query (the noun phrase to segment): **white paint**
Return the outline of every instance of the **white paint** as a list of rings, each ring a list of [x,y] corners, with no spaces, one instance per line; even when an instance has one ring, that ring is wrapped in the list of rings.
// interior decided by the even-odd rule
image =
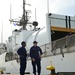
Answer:
[[[41,71],[42,74],[49,74],[51,72],[46,70],[46,67],[52,65],[50,64],[50,61],[52,61],[52,63],[54,66],[56,70],[56,72],[75,72],[75,60],[74,59],[75,59],[75,52],[72,53],[65,53],[65,55],[64,55],[65,57],[63,58],[61,54],[60,55],[50,56],[49,57],[42,58],[41,65],[42,65],[42,70]],[[0,68],[2,66],[6,67],[6,72],[5,73],[13,73],[13,74],[16,74],[19,73],[19,68],[20,67],[19,64],[16,62],[16,60],[13,60],[13,61],[9,61],[10,62],[2,63],[2,64],[0,64]],[[27,68],[26,68],[26,72],[30,72],[32,75],[33,69],[32,69],[31,60],[29,60],[27,61]],[[0,60],[2,59],[0,58]],[[1,56],[0,56],[1,57]]]
[[[53,24],[51,24],[51,17],[48,16],[48,14],[46,15],[47,19],[47,24],[46,28],[43,29],[39,31],[37,31],[33,33],[33,31],[28,31],[24,30],[19,33],[19,34],[15,36],[15,34],[13,34],[12,38],[13,38],[11,42],[12,44],[13,51],[16,51],[17,49],[20,45],[21,41],[26,40],[27,42],[27,49],[31,49],[30,48],[33,44],[33,42],[34,40],[38,41],[38,45],[40,46],[48,43],[51,43],[51,35],[50,26]],[[56,70],[56,72],[75,72],[75,64],[74,66],[75,62],[75,59],[74,61],[75,57],[74,59],[75,55],[75,52],[71,53],[65,53],[65,57],[63,59],[61,53],[60,55],[45,57],[46,58],[42,58],[42,65],[41,63],[42,67],[42,74],[49,74],[50,72],[51,71],[47,71],[46,68],[49,64],[50,66],[50,61],[52,61],[54,66],[55,66]],[[2,66],[6,67],[6,72],[15,73],[19,73],[19,64],[14,60],[9,62],[5,62],[5,54],[1,54],[3,55],[0,55],[0,61],[1,59],[0,68]],[[27,67],[26,71],[32,73],[32,70],[31,61],[28,61],[27,66]],[[55,21],[53,22],[52,23],[54,23],[58,24],[60,23],[56,23],[56,21]],[[18,45],[18,47],[15,46],[16,42]],[[50,54],[51,52],[51,47],[49,50]],[[13,37],[13,36],[17,38],[15,40]],[[52,16],[56,16],[58,15],[53,15],[52,13]],[[58,17],[62,18],[60,17],[63,17],[59,15]],[[72,48],[75,49],[75,47]],[[36,36],[36,40],[35,38]],[[32,33],[34,34],[31,34]]]

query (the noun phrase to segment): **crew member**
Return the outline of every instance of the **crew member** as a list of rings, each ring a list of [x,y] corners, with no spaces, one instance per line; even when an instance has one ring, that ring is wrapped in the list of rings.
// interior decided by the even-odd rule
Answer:
[[[40,75],[41,71],[41,59],[42,51],[40,47],[38,45],[37,47],[37,43],[39,42],[35,41],[32,43],[34,44],[30,49],[30,56],[32,61],[33,71],[34,75],[36,75],[36,64],[37,66],[38,75]]]
[[[20,57],[20,75],[24,75],[24,73],[26,69],[26,61],[27,53],[25,48],[26,44],[26,42],[22,41],[24,42],[21,42],[22,47],[19,48],[17,52]]]

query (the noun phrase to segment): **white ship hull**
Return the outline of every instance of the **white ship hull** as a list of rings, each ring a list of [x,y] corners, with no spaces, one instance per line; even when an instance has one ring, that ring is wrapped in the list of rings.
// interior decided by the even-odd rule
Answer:
[[[50,61],[52,61],[52,62],[55,67],[56,72],[75,72],[75,52],[71,52],[69,53],[65,53],[64,55],[64,59],[61,54],[53,56],[51,56],[43,57],[41,63],[42,70],[41,71],[42,74],[48,74],[51,72],[47,70],[46,71],[46,67],[50,65]],[[0,67],[5,67],[6,69],[4,72],[6,73],[17,74],[19,73],[19,69],[20,67],[19,63],[15,62],[17,61],[15,60],[11,61],[2,63],[0,63]],[[31,60],[29,60],[28,59],[27,64],[26,72],[30,72],[32,74],[33,69],[32,71],[32,69]],[[3,60],[5,58],[3,57],[2,59],[0,55],[0,60]],[[75,47],[72,48],[75,49]]]

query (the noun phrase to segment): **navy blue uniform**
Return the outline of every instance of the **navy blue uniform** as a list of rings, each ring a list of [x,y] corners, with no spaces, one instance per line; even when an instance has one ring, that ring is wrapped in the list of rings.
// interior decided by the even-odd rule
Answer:
[[[30,57],[35,59],[35,61],[32,61],[33,71],[34,74],[36,74],[36,64],[37,66],[38,71],[37,69],[39,75],[41,72],[41,61],[40,63],[41,59],[40,55],[42,55],[42,51],[40,47],[36,46],[32,46],[30,50]]]
[[[24,75],[24,72],[26,68],[26,61],[27,53],[25,47],[20,47],[17,52],[20,57],[20,74],[23,75]]]

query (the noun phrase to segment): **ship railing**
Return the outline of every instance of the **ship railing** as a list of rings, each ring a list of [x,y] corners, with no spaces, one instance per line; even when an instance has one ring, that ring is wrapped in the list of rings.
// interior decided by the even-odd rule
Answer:
[[[64,53],[75,52],[75,34],[71,35],[68,35],[60,39],[53,41],[50,43],[45,44],[39,47],[42,49],[43,53],[42,57],[52,56],[60,54],[62,54],[63,58],[64,57]],[[29,53],[29,50],[26,51]],[[29,57],[28,59],[30,59]]]
[[[75,34],[69,36],[68,35],[60,39],[53,41],[50,43],[45,44],[39,47],[42,49],[43,53],[42,57],[53,56],[55,55],[62,54],[63,58],[64,57],[64,53],[73,52],[75,51]],[[18,63],[19,61],[19,57],[16,53],[15,55],[14,53],[13,60],[16,59]],[[27,50],[28,55],[27,58],[29,61],[30,59],[29,54],[30,50]]]
[[[70,52],[74,52],[75,50],[75,34],[69,36],[68,35],[62,38],[51,42],[52,43],[46,44],[45,43],[45,47],[44,56],[48,56],[53,55],[62,54],[63,58],[64,57],[64,53]],[[42,46],[41,47],[43,50]],[[48,49],[49,49],[49,50],[48,51]]]
[[[59,39],[51,42],[51,43],[52,48],[51,53],[52,51],[55,56],[56,49],[60,48],[61,49],[65,48],[67,46],[67,42],[66,37]]]
[[[53,51],[59,48],[63,48],[61,49],[65,48],[69,47],[69,48],[73,46],[75,46],[75,34],[69,36],[67,35],[66,37],[56,40],[51,43],[52,47],[52,51]]]

